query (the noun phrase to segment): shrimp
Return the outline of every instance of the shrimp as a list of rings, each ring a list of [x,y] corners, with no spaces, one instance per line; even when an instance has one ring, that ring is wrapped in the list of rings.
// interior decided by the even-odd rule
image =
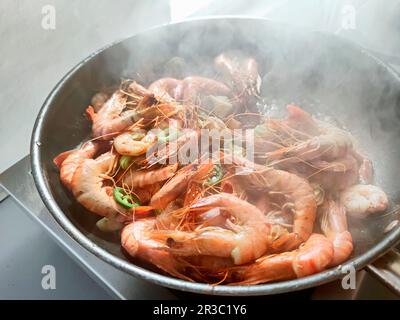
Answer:
[[[254,171],[247,174],[238,176],[246,188],[259,192],[267,192],[271,198],[275,197],[284,198],[282,207],[290,211],[293,215],[293,232],[288,235],[285,244],[290,246],[284,249],[288,250],[295,248],[301,243],[307,240],[311,234],[313,229],[316,212],[317,207],[313,189],[307,180],[289,172],[275,169],[268,167],[264,167],[264,169]]]
[[[181,221],[181,217],[180,217],[174,213],[178,212],[181,207],[181,203],[180,203],[179,199],[177,199],[173,201],[169,203],[168,203],[164,210],[160,210],[162,211],[157,215],[156,220],[156,225],[155,223],[156,228],[161,229],[174,229],[179,225]]]
[[[269,207],[269,199],[263,195],[262,195],[255,201],[254,205],[264,214],[264,222],[267,226],[269,231],[269,235],[271,243],[271,247],[273,247],[275,241],[284,235],[288,235],[288,231],[280,225],[286,224],[287,218],[283,212],[271,211]],[[217,208],[215,208],[202,213],[197,213],[195,221],[197,226],[198,225],[202,227],[215,226],[227,229],[230,229],[232,221]],[[249,202],[253,204],[251,201],[245,200]]]
[[[152,92],[135,82],[130,84],[126,93],[129,98],[129,104],[137,111],[138,115],[138,119],[143,119],[143,125],[147,126],[149,124],[157,122],[161,122],[174,116],[176,117],[180,117],[183,111],[183,106],[177,103],[173,100],[169,101],[157,96]]]
[[[227,279],[230,281],[229,285],[251,285],[281,280],[286,280],[304,277],[310,275],[323,271],[331,263],[333,255],[333,247],[331,242],[324,235],[318,234],[312,234],[308,240],[298,249],[294,251],[264,256],[256,260],[254,263],[227,269],[228,273]]]
[[[150,131],[140,139],[135,139],[136,132],[125,132],[117,136],[114,140],[114,146],[117,152],[122,155],[131,156],[138,156],[144,154],[153,146],[154,146],[158,139],[154,132]]]
[[[266,155],[268,161],[274,164],[282,162],[289,163],[295,163],[319,159],[331,160],[345,156],[353,147],[351,136],[345,131],[330,125],[326,126],[324,125],[320,135],[311,138],[305,141],[300,142],[288,147],[281,148],[275,151],[269,152]]]
[[[147,161],[151,167],[156,164],[164,164],[170,161],[176,161],[184,163],[182,164],[187,164],[185,160],[185,155],[184,151],[191,150],[191,148],[196,149],[198,143],[199,137],[199,132],[192,130],[188,129],[183,133],[177,139],[161,145],[155,150],[147,156]]]
[[[286,106],[288,114],[287,119],[283,121],[286,124],[291,128],[307,134],[312,136],[319,135],[319,130],[318,126],[316,122],[309,113],[305,111],[301,108],[294,104],[290,104]]]
[[[221,193],[203,198],[192,204],[191,210],[202,211],[217,207],[226,215],[232,217],[237,223],[230,223],[230,229],[226,229],[216,226],[203,227],[197,228],[193,231],[165,230],[160,230],[154,235],[167,239],[168,251],[177,255],[185,256],[204,255],[208,255],[225,258],[231,258],[234,264],[242,264],[258,258],[264,254],[267,250],[269,241],[269,233],[268,226],[264,224],[264,218],[262,213],[253,205],[230,194]]]
[[[182,84],[183,86],[183,100],[187,103],[195,103],[199,95],[210,95],[225,96],[230,97],[231,93],[230,89],[224,84],[215,80],[208,78],[197,76],[191,76],[193,77],[188,77],[184,79]]]
[[[149,202],[151,198],[161,187],[162,186],[158,183],[154,183],[154,184],[144,186],[139,188],[135,188],[135,189],[131,191],[139,200],[140,203],[142,204],[149,203]]]
[[[178,168],[178,164],[173,164],[175,165],[171,165],[157,169],[151,170],[144,170],[130,169],[124,173],[122,180],[122,184],[127,186],[131,188],[139,188],[161,182],[167,180],[173,176]]]
[[[210,256],[177,257],[164,250],[164,243],[156,240],[149,236],[149,232],[157,226],[154,218],[146,218],[134,222],[128,225],[122,230],[121,237],[121,242],[122,246],[130,256],[139,258],[153,264],[165,272],[178,278],[190,281],[196,279],[204,281],[207,277],[208,271],[216,272],[220,270],[232,266],[231,259],[218,258]]]
[[[190,277],[194,280],[206,282],[212,285],[216,285],[222,282],[220,281],[215,281],[219,279],[211,276],[214,274],[216,274],[226,269],[234,266],[232,259],[228,258],[224,258],[212,256],[196,255],[198,256],[182,257],[178,257],[178,259],[186,264],[186,274],[191,276]]]
[[[93,107],[89,106],[86,111],[90,117],[93,123],[92,130],[93,137],[98,137],[107,140],[112,138],[112,135],[121,131],[130,126],[138,120],[136,111],[134,110],[123,111],[125,108],[127,99],[124,93],[118,90],[107,100],[97,113],[95,113]]]
[[[112,193],[112,186],[105,186],[105,178],[112,169],[116,162],[117,156],[111,152],[107,152],[95,159],[85,159],[78,168],[73,176],[71,184],[73,194],[78,202],[87,209],[92,212],[109,219],[121,222],[131,220],[133,215],[133,210],[119,206],[114,199]]]
[[[159,249],[163,247],[163,244],[155,240],[148,236],[149,232],[154,228],[155,222],[155,218],[149,218],[145,219],[142,219],[129,224],[121,231],[121,244],[130,256],[139,258],[149,262],[171,275],[184,280],[193,281],[192,279],[184,275],[184,265],[180,264],[178,260],[173,255],[166,251]]]
[[[91,101],[91,105],[92,105],[95,112],[99,111],[100,109],[109,98],[110,97],[107,93],[103,92],[98,92],[92,97]]]
[[[225,82],[229,84],[234,94],[233,103],[235,106],[236,112],[240,114],[238,117],[241,122],[249,122],[256,125],[259,121],[259,116],[256,115],[259,111],[256,104],[256,99],[259,97],[261,84],[261,78],[258,72],[258,65],[254,58],[244,56],[240,52],[230,51],[221,54],[214,59],[214,65],[217,70],[221,72],[225,79]]]
[[[244,189],[240,183],[240,179],[233,175],[232,176],[228,176],[222,180],[221,184],[221,188],[222,192],[229,193],[230,193],[243,200],[247,200],[248,198],[247,192],[245,188]]]
[[[238,93],[245,92],[249,95],[258,95],[260,92],[261,78],[258,72],[258,66],[256,61],[252,58],[244,56],[239,52],[235,51],[231,51],[229,52],[222,53],[215,58],[214,61],[215,68],[222,73]]]
[[[183,107],[174,103],[169,103],[157,98],[149,91],[135,82],[130,84],[127,91],[117,90],[104,104],[96,114],[92,106],[90,106],[85,110],[93,122],[92,131],[93,136],[108,140],[137,122],[142,119],[145,126],[159,118],[168,118],[181,112]]]
[[[287,113],[288,115],[286,119],[272,119],[268,117],[263,123],[258,125],[255,129],[255,138],[254,147],[256,151],[261,157],[267,153],[286,147],[290,147],[294,143],[308,139],[319,134],[319,129],[317,124],[311,115],[296,105],[287,105]]]
[[[53,161],[57,166],[60,170],[60,178],[65,187],[71,189],[71,185],[73,176],[77,169],[84,160],[87,159],[93,158],[99,149],[99,145],[97,143],[89,141],[81,146],[80,148],[64,152],[55,157]]]
[[[281,162],[279,167],[296,174],[304,177],[313,183],[319,184],[321,186],[326,190],[342,190],[359,182],[359,166],[357,160],[352,156],[348,154],[345,157],[336,159],[332,161],[327,161],[318,159],[295,164]]]
[[[195,256],[187,257],[185,260],[191,263],[193,267],[199,271],[206,277],[207,277],[209,272],[217,272],[233,266],[232,260],[229,258],[223,258],[212,256],[206,256],[197,255]]]
[[[332,260],[328,266],[336,266],[348,259],[353,250],[353,243],[351,234],[348,230],[346,212],[345,208],[340,204],[331,199],[327,199],[319,209],[321,218],[321,229],[328,239],[332,242],[334,251]]]
[[[291,213],[281,209],[278,209],[276,203],[272,202],[270,198],[267,193],[262,193],[258,194],[252,194],[249,202],[254,204],[265,216],[265,222],[274,226],[287,226],[291,227],[293,222],[293,218]],[[273,231],[277,232],[277,228]],[[272,237],[275,238],[276,236]]]
[[[163,209],[172,201],[179,197],[187,188],[191,180],[194,176],[200,172],[204,172],[204,170],[208,170],[210,164],[197,164],[193,163],[184,167],[177,172],[170,180],[166,182],[163,186],[152,198],[150,202],[150,205],[158,209]]]
[[[359,175],[360,183],[365,184],[369,184],[373,182],[374,171],[373,166],[373,165],[370,159],[364,158],[363,158],[359,167]]]
[[[368,215],[378,213],[383,211],[387,209],[388,205],[388,199],[384,191],[380,188],[376,186],[372,185],[363,185],[359,184],[350,187],[344,190],[340,195],[340,202],[346,209],[347,214],[354,217],[361,218],[367,217]]]
[[[359,171],[358,169],[360,183],[363,184],[370,184],[373,182],[374,174],[374,170],[373,166],[372,161],[359,151],[355,150],[354,149],[352,154],[354,157],[359,163]]]
[[[215,208],[204,212],[196,213],[195,215],[195,219],[196,225],[198,225],[202,227],[202,228],[206,227],[215,226],[213,227],[229,228],[229,216],[224,215],[219,208]]]
[[[182,97],[182,80],[180,80],[173,78],[162,78],[154,82],[148,87],[149,91],[153,92],[156,96],[158,96],[167,101],[180,100]]]
[[[202,163],[199,167],[196,173],[192,176],[190,178],[187,189],[184,199],[183,205],[185,207],[189,206],[195,201],[204,195],[205,188],[205,184],[206,180],[210,177],[210,173],[211,173],[214,166],[211,162],[206,163]]]
[[[343,171],[331,171],[328,169],[317,172],[309,176],[309,182],[316,183],[322,186],[324,190],[338,191],[343,190],[357,183],[359,179],[358,171],[355,170],[356,168]]]
[[[263,193],[253,196],[252,194],[251,201],[250,202],[254,204],[259,210],[265,214],[266,213],[271,211],[271,205],[270,200],[266,194],[264,194]]]

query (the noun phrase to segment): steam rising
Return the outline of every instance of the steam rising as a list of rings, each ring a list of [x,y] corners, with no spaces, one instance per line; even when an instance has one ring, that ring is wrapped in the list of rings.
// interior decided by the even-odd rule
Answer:
[[[222,20],[213,19],[206,21],[193,21],[151,30],[119,44],[105,52],[102,58],[102,70],[98,70],[94,86],[98,88],[106,83],[115,85],[122,79],[134,79],[146,86],[160,77],[172,77],[183,78],[190,75],[198,75],[218,79],[222,77],[214,69],[213,60],[216,55],[227,50],[238,50],[257,59],[262,80],[261,94],[263,98],[259,105],[260,110],[275,116],[284,114],[287,103],[294,103],[323,119],[328,119],[351,131],[374,163],[377,178],[376,182],[389,192],[388,196],[396,201],[400,199],[398,183],[392,176],[400,176],[398,161],[400,157],[400,150],[392,146],[397,145],[400,132],[399,121],[400,100],[399,79],[389,73],[383,64],[374,62],[374,58],[357,46],[333,35],[306,32],[268,21],[240,20]],[[383,220],[377,228],[388,225]]]

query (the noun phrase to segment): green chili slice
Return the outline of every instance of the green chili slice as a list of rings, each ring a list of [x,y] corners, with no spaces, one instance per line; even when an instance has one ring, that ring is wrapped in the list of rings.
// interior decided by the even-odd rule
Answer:
[[[126,194],[126,193],[123,189],[119,187],[115,187],[113,190],[113,196],[117,203],[126,208],[132,208],[141,205],[138,198],[132,194]]]
[[[213,169],[210,177],[208,178],[207,183],[209,186],[217,184],[222,180],[223,176],[223,174],[222,169],[220,165],[215,165]]]
[[[140,140],[144,138],[145,136],[145,134],[141,132],[136,132],[131,134],[131,138],[134,140]]]
[[[159,133],[157,137],[159,142],[166,143],[175,140],[179,135],[179,134],[178,130],[173,130],[170,134],[169,129],[170,128],[165,128]]]
[[[121,169],[125,170],[131,165],[132,161],[132,157],[128,156],[121,156],[119,161]]]

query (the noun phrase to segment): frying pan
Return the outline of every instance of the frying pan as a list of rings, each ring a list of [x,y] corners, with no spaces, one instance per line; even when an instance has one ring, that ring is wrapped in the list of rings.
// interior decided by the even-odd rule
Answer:
[[[220,17],[187,21],[157,27],[110,45],[94,53],[79,63],[57,84],[44,103],[36,120],[31,141],[31,153],[33,177],[41,197],[48,209],[66,232],[89,251],[115,267],[135,276],[166,287],[203,294],[244,296],[275,294],[314,287],[343,277],[353,268],[358,271],[388,252],[400,239],[397,205],[400,199],[400,78],[392,69],[366,50],[353,43],[333,35],[297,29],[263,19]],[[84,115],[84,111],[95,93],[105,88],[118,85],[122,79],[135,79],[145,85],[169,72],[166,66],[171,58],[178,56],[191,68],[178,70],[179,75],[196,74],[215,76],[212,66],[212,59],[219,53],[228,49],[241,50],[257,58],[263,80],[262,94],[265,98],[265,112],[273,112],[287,103],[294,102],[318,116],[327,117],[344,128],[349,128],[375,165],[376,184],[382,187],[388,195],[392,204],[386,213],[362,220],[349,220],[349,227],[354,239],[355,249],[350,259],[342,265],[305,278],[253,286],[216,286],[179,280],[166,275],[139,261],[128,259],[121,250],[118,236],[101,234],[94,225],[99,218],[83,209],[60,183],[58,171],[51,160],[61,152],[73,148],[90,135],[90,122]],[[377,272],[386,266],[369,266]]]

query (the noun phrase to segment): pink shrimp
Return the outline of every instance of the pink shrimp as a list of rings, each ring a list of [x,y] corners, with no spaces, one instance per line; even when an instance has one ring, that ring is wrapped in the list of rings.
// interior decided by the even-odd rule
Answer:
[[[139,200],[139,201],[142,205],[147,204],[148,204],[151,198],[161,187],[162,186],[158,183],[154,183],[154,184],[147,185],[142,187],[138,187],[133,189],[132,192]],[[142,212],[145,208],[141,208],[143,209]],[[128,189],[129,191],[129,187],[128,185]]]
[[[190,182],[194,176],[204,172],[210,170],[209,164],[193,164],[195,163],[185,166],[177,172],[170,180],[166,182],[163,186],[152,198],[150,204],[154,207],[158,209],[164,209],[171,202],[180,196],[187,188]]]
[[[212,173],[214,166],[210,160],[209,162],[201,164],[198,168],[197,172],[192,176],[190,178],[184,199],[183,206],[186,207],[190,206],[194,202],[203,196],[207,186],[206,182]]]
[[[148,218],[139,220],[127,225],[122,231],[121,236],[121,242],[122,246],[127,252],[127,253],[133,257],[137,257],[151,263],[171,275],[184,280],[192,281],[192,279],[184,275],[184,265],[180,264],[178,260],[173,255],[166,251],[159,249],[163,247],[163,243],[155,240],[149,237],[149,232],[154,228],[155,222],[155,218]]]
[[[147,157],[147,161],[150,167],[157,164],[164,164],[172,162],[178,162],[182,164],[188,164],[189,160],[188,157],[185,157],[185,152],[192,149],[197,150],[196,148],[198,144],[199,138],[199,132],[191,129],[187,129],[176,139],[168,142],[164,144],[157,145],[157,148],[153,148],[151,153]]]
[[[314,136],[319,134],[319,129],[317,124],[310,114],[298,106],[293,104],[290,104],[286,106],[288,113],[287,119],[282,121],[286,124],[291,128],[310,135]]]
[[[257,62],[253,58],[245,56],[239,52],[235,51],[221,53],[214,60],[214,64],[217,70],[222,72],[227,80],[235,89],[238,94],[246,92],[249,95],[259,95],[261,83],[261,78],[258,72],[258,67]]]
[[[321,229],[333,245],[334,252],[332,260],[329,266],[336,266],[348,259],[353,250],[353,243],[351,234],[348,230],[346,212],[343,206],[331,199],[327,199],[319,209],[321,217]]]
[[[328,267],[332,260],[333,254],[333,247],[331,242],[324,236],[320,234],[312,234],[308,240],[298,249],[294,251],[271,255],[264,256],[258,259],[253,263],[226,269],[224,273],[226,278],[230,282],[229,285],[251,285],[281,280],[286,280],[308,276],[322,271]],[[226,272],[229,272],[227,277]]]
[[[378,213],[384,211],[388,206],[388,199],[384,191],[380,188],[376,186],[372,185],[363,185],[354,185],[342,191],[340,195],[340,200],[342,204],[346,209],[347,214],[355,217],[362,218],[372,214]]]
[[[183,88],[183,100],[186,102],[197,103],[196,99],[201,95],[210,95],[225,96],[230,97],[231,93],[230,89],[224,84],[215,80],[208,78],[197,76],[191,76],[193,77],[188,77],[184,79],[182,84]]]
[[[89,142],[83,144],[80,148],[64,152],[55,157],[53,161],[57,166],[60,170],[60,178],[62,183],[70,190],[73,176],[78,168],[85,159],[89,159],[94,157],[100,147],[97,143],[89,141]]]
[[[153,264],[165,272],[175,277],[189,281],[196,279],[202,281],[207,280],[209,272],[217,272],[222,269],[232,266],[232,261],[228,259],[211,256],[178,257],[171,254],[164,250],[164,243],[156,240],[151,237],[151,232],[155,227],[155,221],[153,217],[136,221],[128,225],[122,230],[121,237],[121,242],[122,246],[129,255],[143,260]]]
[[[249,199],[247,194],[246,189],[241,186],[239,178],[233,175],[231,176],[224,177],[224,178],[221,182],[221,188],[222,192],[229,193],[230,193],[241,199],[245,200]]]
[[[178,168],[178,164],[175,164],[152,170],[137,170],[136,168],[132,168],[125,172],[122,179],[122,184],[127,186],[131,188],[139,188],[161,182],[167,180],[173,176]]]
[[[272,198],[276,197],[282,202],[282,208],[284,208],[293,214],[293,232],[276,242],[277,249],[286,251],[295,248],[301,243],[307,240],[311,234],[314,226],[314,222],[316,214],[316,202],[313,189],[307,180],[289,172],[266,167],[261,170],[258,165],[257,170],[244,175],[239,176],[245,187],[256,192],[268,192],[268,196]]]
[[[353,150],[352,154],[359,163],[359,171],[358,169],[360,183],[363,184],[369,184],[373,183],[374,177],[374,170],[373,165],[371,160],[367,158],[364,154],[357,150]]]
[[[183,107],[174,103],[166,102],[154,96],[154,94],[135,82],[128,86],[127,91],[117,90],[104,104],[96,114],[92,106],[90,106],[85,110],[93,122],[92,131],[93,136],[106,140],[112,139],[116,134],[120,133],[140,120],[143,121],[142,125],[147,125],[159,118],[168,118],[181,112]]]
[[[256,124],[259,122],[258,109],[256,105],[256,100],[259,96],[261,84],[261,78],[259,74],[257,62],[252,57],[248,57],[236,51],[223,52],[214,59],[214,64],[216,69],[221,72],[225,79],[225,81],[232,89],[234,97],[233,96],[233,101],[237,113],[242,113],[237,117],[244,120],[252,124]]]
[[[192,231],[166,230],[153,231],[153,235],[161,239],[166,239],[166,242],[169,247],[168,251],[181,256],[208,255],[225,258],[231,258],[234,264],[241,264],[246,263],[263,255],[267,250],[269,242],[269,228],[264,222],[264,215],[254,206],[230,194],[221,193],[202,198],[195,203],[190,207],[197,212],[206,211],[212,208],[219,208],[226,216],[231,217],[235,222],[229,223],[229,229],[216,226],[199,227]]]
[[[157,141],[157,137],[151,130],[145,134],[140,135],[136,132],[125,132],[115,137],[114,142],[114,146],[117,152],[122,155],[131,156],[138,156],[144,154],[153,146],[154,146]]]
[[[95,112],[98,112],[100,109],[109,98],[110,97],[109,94],[108,94],[104,92],[98,92],[92,97],[91,101],[91,105],[92,105]]]
[[[296,163],[318,159],[332,160],[343,157],[350,151],[351,151],[353,146],[351,137],[349,133],[345,131],[328,124],[324,124],[324,126],[320,128],[321,134],[304,141],[298,142],[292,146],[280,148],[278,150],[267,153],[267,160],[270,162],[275,163],[279,160],[279,162],[292,163]]]
[[[180,80],[173,78],[161,78],[152,83],[152,84],[147,88],[156,95],[167,101],[171,101],[175,100],[176,101],[182,99],[182,92],[183,84],[182,80]]]
[[[181,203],[180,199],[175,199],[177,200],[172,201],[166,205],[164,209],[159,211],[161,212],[156,216],[156,223],[155,225],[157,229],[174,229],[179,225],[181,221],[181,217],[179,215],[175,214],[180,211],[181,207]]]
[[[117,156],[111,152],[107,152],[95,159],[87,159],[83,161],[77,169],[72,179],[71,186],[72,191],[77,201],[88,210],[94,213],[116,221],[128,221],[132,219],[134,212],[132,209],[127,209],[117,204],[113,197],[112,190],[112,186],[105,186],[105,179],[109,173],[113,170],[116,162]]]
[[[92,120],[93,124],[92,128],[92,132],[94,137],[100,137],[103,139],[108,140],[112,138],[112,135],[117,133],[123,130],[131,125],[138,120],[137,117],[137,112],[134,110],[130,110],[123,112],[126,106],[126,95],[122,92],[118,90],[107,100],[96,114],[91,106],[88,107],[87,112]]]
[[[326,190],[342,190],[351,186],[359,181],[359,166],[357,160],[351,155],[348,154],[342,158],[339,158],[332,161],[327,161],[318,159],[295,164],[283,162],[279,163],[279,167],[296,174],[304,177],[310,181],[310,182],[318,184]]]

